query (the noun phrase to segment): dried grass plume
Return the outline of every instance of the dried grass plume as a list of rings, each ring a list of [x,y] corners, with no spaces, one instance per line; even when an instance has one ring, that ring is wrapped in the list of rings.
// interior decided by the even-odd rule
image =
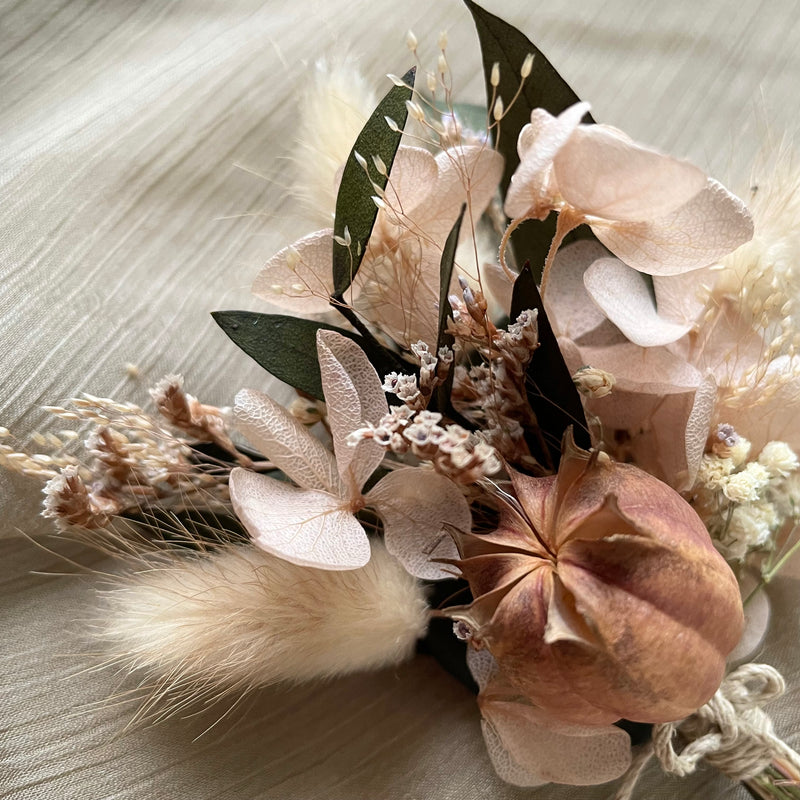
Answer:
[[[104,638],[111,661],[141,680],[142,686],[152,689],[153,709],[171,698],[173,709],[197,699],[211,699],[281,682],[294,683],[398,664],[413,655],[416,640],[426,630],[428,614],[422,587],[386,551],[381,542],[372,542],[372,559],[364,568],[336,573],[294,565],[251,546],[229,546],[208,554],[175,553],[143,559],[135,570],[119,577],[105,596]],[[148,702],[140,713],[147,714]]]

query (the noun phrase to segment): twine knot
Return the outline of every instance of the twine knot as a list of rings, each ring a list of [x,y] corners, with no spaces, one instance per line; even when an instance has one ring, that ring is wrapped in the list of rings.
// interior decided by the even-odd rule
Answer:
[[[653,728],[653,750],[665,771],[682,777],[695,771],[699,761],[703,759],[735,780],[745,780],[761,773],[775,757],[783,756],[789,748],[775,736],[772,721],[759,705],[781,696],[785,690],[784,678],[772,667],[767,665],[745,664],[726,677],[713,697],[693,714],[682,721],[657,725]],[[687,742],[679,754],[675,749],[674,743],[676,733]]]
[[[782,759],[800,770],[800,756],[776,736],[770,718],[759,706],[784,694],[786,682],[777,670],[765,664],[744,664],[726,677],[713,697],[703,706],[682,721],[654,725],[651,744],[635,758],[616,795],[614,800],[628,800],[641,773],[654,754],[665,771],[682,777],[694,772],[702,759],[737,781],[747,780],[761,774],[774,759]],[[679,753],[674,747],[677,738],[685,742]]]

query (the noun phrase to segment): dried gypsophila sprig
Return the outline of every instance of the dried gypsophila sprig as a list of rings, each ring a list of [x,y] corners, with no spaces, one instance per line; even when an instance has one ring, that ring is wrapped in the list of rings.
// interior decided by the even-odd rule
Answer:
[[[712,436],[709,451],[702,457],[691,501],[702,518],[718,549],[728,560],[742,562],[753,552],[765,553],[774,549],[779,535],[788,527],[792,528],[798,523],[798,505],[800,501],[800,463],[796,454],[785,442],[771,441],[764,446],[756,459],[751,459],[751,444],[729,424],[719,424]]]

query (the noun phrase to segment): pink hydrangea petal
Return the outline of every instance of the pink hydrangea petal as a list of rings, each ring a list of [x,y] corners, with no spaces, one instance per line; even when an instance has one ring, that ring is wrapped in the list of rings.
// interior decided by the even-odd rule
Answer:
[[[429,199],[429,195],[436,184],[439,168],[436,158],[428,151],[418,147],[401,146],[397,152],[390,173],[390,178],[386,187],[386,203],[394,209],[401,209],[403,214],[408,215],[412,214]]]
[[[279,557],[298,565],[331,570],[348,570],[364,566],[370,559],[370,545],[365,531],[350,511],[342,507],[342,501],[330,494],[312,490],[299,489],[287,483],[241,468],[235,468],[230,474],[230,494],[234,510],[258,547]]]
[[[708,179],[706,188],[685,204],[670,214],[647,222],[608,223],[592,222],[591,226],[599,240],[628,265],[643,272],[661,276],[674,275],[712,264],[752,238],[753,222],[749,212],[740,200],[715,181]]]
[[[705,450],[714,410],[717,393],[717,384],[712,375],[708,375],[703,380],[695,393],[691,410],[686,425],[684,438],[685,450],[685,475],[680,483],[674,487],[680,491],[685,491],[691,489],[694,483],[701,460]]]
[[[353,306],[365,317],[378,326],[397,342],[406,347],[421,340],[432,348],[436,346],[438,326],[439,278],[441,254],[439,249],[427,244],[406,230],[394,246],[401,247],[411,244],[414,256],[401,263],[401,267],[407,267],[409,271],[375,275],[371,265],[362,270],[357,279],[359,295]]]
[[[706,266],[692,271],[670,276],[652,276],[659,316],[667,320],[680,323],[695,323],[704,310],[712,287],[716,278],[716,273]]]
[[[487,144],[483,145],[467,145],[451,148],[436,155],[438,174],[435,186],[429,186],[425,202],[407,215],[416,226],[422,231],[425,239],[441,248],[457,219],[463,204],[467,202],[468,196],[473,219],[477,220],[495,195],[503,170],[503,157]],[[466,216],[464,231],[468,229],[470,218]]]
[[[485,738],[491,759],[500,776],[512,778],[516,785],[533,786],[548,782],[554,782],[572,785],[593,785],[616,779],[628,769],[631,759],[631,746],[628,734],[616,726],[584,726],[552,721],[528,704],[507,699],[486,699],[480,702]]]
[[[453,568],[432,561],[437,558],[458,558],[458,552],[452,537],[445,526],[469,532],[471,528],[471,516],[468,505],[462,493],[452,481],[430,470],[418,468],[408,468],[391,472],[381,479],[366,497],[368,504],[376,509],[383,520],[386,549],[398,559],[410,574],[425,580],[436,580],[454,577]]]
[[[481,267],[481,283],[482,291],[498,305],[502,314],[508,314],[510,310],[513,288],[513,281],[499,264],[487,263]]]
[[[323,388],[339,474],[349,496],[353,497],[359,494],[363,485],[383,459],[385,450],[372,440],[363,440],[353,448],[346,443],[348,435],[368,423],[377,424],[389,411],[381,381],[365,354],[354,341],[333,331],[319,330],[317,334],[317,348]]]
[[[327,491],[338,496],[342,493],[342,487],[332,453],[297,420],[293,417],[279,404],[266,395],[253,390],[245,389],[237,393],[234,406],[238,429],[247,440],[251,444],[296,483],[303,488]]]
[[[280,308],[303,314],[317,314],[330,311],[329,298],[333,290],[332,279],[332,265],[333,229],[325,229],[304,236],[292,245],[281,250],[269,259],[254,281],[252,290],[255,295]],[[287,258],[292,258],[292,251],[296,252],[298,259],[294,269],[290,268]]]
[[[580,364],[568,359],[568,366],[573,372],[581,366],[587,365],[608,371],[614,375],[619,389],[629,389],[652,394],[669,394],[695,390],[703,378],[700,372],[683,358],[670,352],[668,348],[643,348],[628,341],[604,346],[582,346],[569,354]],[[616,388],[608,398],[615,407]]]
[[[544,218],[551,208],[552,194],[556,189],[551,184],[551,168],[555,157],[579,125],[581,119],[589,110],[589,103],[577,103],[563,111],[558,117],[554,117],[543,109],[533,109],[531,116],[531,122],[521,130],[518,142],[520,162],[512,177],[505,201],[505,213],[512,218],[528,217]]]
[[[625,335],[630,341],[643,347],[651,347],[669,344],[681,338],[692,328],[692,324],[680,324],[663,319],[659,314],[647,280],[644,275],[615,258],[602,258],[593,263],[584,274],[584,283],[589,296],[605,314]]]
[[[565,201],[579,212],[616,221],[637,221],[654,219],[674,211],[700,192],[706,184],[706,177],[701,170],[690,164],[633,143],[601,125],[582,125],[575,130],[554,158],[554,171],[559,190]]]
[[[584,273],[594,261],[608,256],[607,250],[595,241],[582,240],[569,245],[558,252],[555,258],[548,282],[544,301],[551,324],[558,335],[573,339],[577,339],[593,330],[604,321],[605,316],[588,294],[584,282]]]

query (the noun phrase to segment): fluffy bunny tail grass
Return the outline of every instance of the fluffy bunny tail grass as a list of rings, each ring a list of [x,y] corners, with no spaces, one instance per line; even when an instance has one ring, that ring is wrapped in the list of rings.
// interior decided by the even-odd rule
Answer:
[[[368,566],[354,571],[330,572],[292,565],[251,546],[233,546],[205,555],[175,554],[155,560],[124,576],[107,593],[107,620],[103,629],[112,660],[126,669],[155,681],[159,698],[166,692],[207,697],[285,681],[298,682],[398,664],[410,657],[427,624],[427,606],[422,588],[386,551],[381,543],[373,543],[373,554]]]
[[[311,72],[311,80],[300,107],[300,121],[296,130],[296,144],[295,159],[297,170],[297,181],[294,187],[295,193],[303,202],[316,223],[331,226],[336,203],[338,173],[346,161],[357,137],[379,100],[356,67],[353,60],[345,56],[317,62]]]

